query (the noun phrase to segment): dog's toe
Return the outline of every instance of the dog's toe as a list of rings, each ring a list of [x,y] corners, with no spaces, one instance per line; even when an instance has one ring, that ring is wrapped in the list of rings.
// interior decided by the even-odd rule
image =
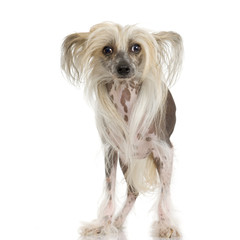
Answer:
[[[159,237],[162,238],[179,238],[180,236],[179,232],[175,229],[171,227],[168,227],[164,229],[160,229],[159,232]]]
[[[166,225],[159,222],[155,222],[153,226],[153,230],[152,235],[155,237],[166,239],[177,239],[181,238],[181,235],[177,227],[171,226]]]
[[[85,224],[84,225],[80,227],[79,232],[81,236],[92,236],[97,235],[95,236],[102,235],[113,234],[117,233],[117,229],[112,225],[111,221],[103,222],[99,222],[96,220],[91,223]]]

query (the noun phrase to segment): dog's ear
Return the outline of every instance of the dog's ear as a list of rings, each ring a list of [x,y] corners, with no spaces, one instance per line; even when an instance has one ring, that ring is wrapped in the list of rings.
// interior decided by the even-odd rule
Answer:
[[[80,80],[83,72],[84,66],[84,55],[86,48],[86,43],[88,39],[89,33],[85,32],[87,33],[77,33],[69,35],[66,37],[62,45],[62,49],[61,64],[62,69],[65,73],[68,78],[74,82],[76,82]]]
[[[181,67],[182,61],[183,50],[182,39],[180,35],[174,32],[162,32],[158,33],[152,34],[157,42],[158,46],[159,57],[161,66],[162,66],[162,70],[165,77],[165,81],[168,86],[173,84],[178,76]]]

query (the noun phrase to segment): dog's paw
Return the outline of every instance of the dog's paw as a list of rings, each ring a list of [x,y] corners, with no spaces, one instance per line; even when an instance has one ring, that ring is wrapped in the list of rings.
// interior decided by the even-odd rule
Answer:
[[[117,234],[118,231],[116,227],[114,226],[110,220],[106,221],[100,221],[96,220],[90,223],[84,224],[80,227],[79,232],[81,236],[98,236],[103,235],[101,236],[112,234],[112,235]]]
[[[180,231],[174,226],[169,226],[160,222],[156,222],[153,224],[153,228],[152,235],[155,237],[166,239],[180,239],[181,237]]]

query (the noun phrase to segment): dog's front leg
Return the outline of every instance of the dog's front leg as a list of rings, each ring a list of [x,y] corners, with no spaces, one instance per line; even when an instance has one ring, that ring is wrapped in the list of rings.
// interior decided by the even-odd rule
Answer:
[[[117,229],[113,226],[112,222],[112,218],[115,210],[115,201],[114,203],[115,196],[115,192],[116,174],[118,155],[116,151],[113,151],[113,149],[110,149],[105,152],[105,179],[106,177],[105,184],[105,195],[101,205],[100,206],[98,214],[98,219],[82,227],[81,227],[80,231],[81,235],[85,236],[96,235],[105,235],[111,233],[116,233]]]
[[[158,221],[154,223],[153,228],[153,233],[154,237],[169,238],[180,237],[180,234],[174,219],[172,215],[170,195],[170,186],[172,173],[173,157],[173,147],[166,147],[157,152],[153,152],[153,159],[155,163],[160,179],[161,187],[161,193],[159,202],[158,207]]]
[[[128,184],[126,175],[128,168],[126,164],[120,159],[120,164],[121,168],[126,180],[128,188],[127,191],[127,198],[125,203],[123,207],[117,216],[114,221],[114,226],[118,227],[116,228],[121,228],[125,221],[135,202],[139,194],[135,189]]]
[[[115,201],[114,203],[115,198],[115,194],[116,174],[118,155],[117,152],[110,149],[105,154],[105,176],[106,180],[105,185],[106,185],[105,190],[105,197],[99,209],[99,214],[98,218],[99,218],[106,222],[111,222],[115,209]]]

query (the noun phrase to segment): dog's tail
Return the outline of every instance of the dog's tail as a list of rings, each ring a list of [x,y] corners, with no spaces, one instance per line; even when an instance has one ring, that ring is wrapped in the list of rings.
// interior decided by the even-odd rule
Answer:
[[[159,183],[158,176],[155,164],[153,160],[153,158],[152,154],[147,157],[148,158],[142,159],[132,159],[129,165],[128,170],[126,175],[128,183],[133,190],[140,193],[144,193],[149,191],[153,191],[158,185]]]
[[[157,170],[156,165],[153,159],[153,154],[150,154],[147,158],[143,159],[133,159],[129,162],[128,169],[126,177],[127,177],[127,181],[130,186],[134,190],[135,188],[135,191],[140,193],[144,193],[148,191],[153,191],[158,187],[160,186],[160,177]],[[159,142],[155,142],[155,143],[154,147],[156,156],[158,156],[163,164],[172,164],[173,159],[174,155],[173,147],[168,145],[166,142],[161,141]]]

